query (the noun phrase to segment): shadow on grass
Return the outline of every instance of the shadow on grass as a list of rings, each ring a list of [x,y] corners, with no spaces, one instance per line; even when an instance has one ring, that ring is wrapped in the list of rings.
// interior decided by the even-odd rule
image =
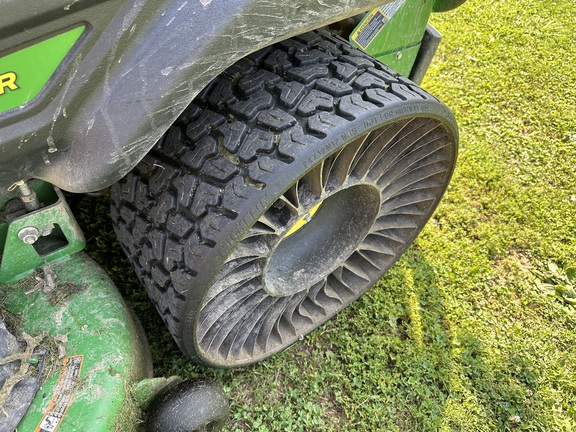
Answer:
[[[534,370],[534,362],[522,353],[504,349],[495,352],[483,342],[488,335],[479,333],[472,319],[454,320],[454,309],[462,306],[446,300],[448,294],[440,289],[434,269],[417,246],[412,246],[382,280],[342,317],[338,317],[335,324],[352,333],[360,342],[352,344],[353,354],[344,345],[338,351],[345,366],[341,369],[346,379],[341,380],[348,393],[346,418],[360,430],[444,431],[452,430],[475,431],[520,431],[540,415],[530,403],[539,388],[539,372]],[[541,424],[542,430],[555,430],[555,424]],[[362,388],[355,386],[355,382],[362,383]]]

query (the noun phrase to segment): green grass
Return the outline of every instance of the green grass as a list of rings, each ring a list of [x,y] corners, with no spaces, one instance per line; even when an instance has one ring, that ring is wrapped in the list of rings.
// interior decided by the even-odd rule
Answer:
[[[222,383],[231,399],[230,431],[576,431],[576,316],[572,305],[576,260],[576,66],[574,46],[575,5],[572,0],[470,1],[457,10],[433,16],[433,24],[444,34],[444,41],[423,86],[452,108],[461,127],[461,145],[458,165],[450,187],[437,212],[410,250],[373,289],[347,310],[289,350],[258,365],[235,371],[218,371],[191,365],[181,355],[127,268],[127,261],[119,254],[109,227],[88,227],[91,249],[107,266],[142,319],[148,333],[158,375],[209,376]],[[96,208],[105,216],[105,205]]]

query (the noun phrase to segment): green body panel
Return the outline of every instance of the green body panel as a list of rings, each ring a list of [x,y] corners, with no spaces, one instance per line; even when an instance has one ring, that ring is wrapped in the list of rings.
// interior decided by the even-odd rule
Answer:
[[[86,27],[82,26],[50,38],[21,49],[0,58],[0,113],[21,106],[34,99],[39,94],[62,61],[83,32]]]
[[[413,66],[434,4],[434,0],[400,0],[390,5],[385,5],[371,11],[365,16],[350,36],[351,43],[394,69],[403,75],[409,76]]]
[[[420,44],[419,44],[412,47],[406,48],[402,50],[389,53],[378,57],[379,61],[387,65],[401,74],[405,76],[409,76],[417,56],[420,48]]]
[[[34,432],[43,418],[56,390],[57,384],[61,377],[64,351],[66,358],[83,355],[79,379],[74,386],[71,402],[58,427],[58,432],[77,431],[104,431],[133,430],[140,421],[141,414],[130,394],[130,390],[142,379],[150,376],[149,356],[145,339],[140,334],[120,295],[110,279],[99,266],[83,253],[78,253],[56,264],[36,275],[27,277],[15,285],[0,285],[0,292],[4,298],[3,305],[21,322],[21,330],[33,336],[48,332],[40,345],[49,349],[45,367],[42,388],[37,394],[30,408],[17,430]],[[49,273],[54,275],[55,286],[47,286]],[[47,281],[38,287],[39,279]]]
[[[61,192],[45,182],[37,181],[30,183],[30,187],[35,191],[40,202],[44,205],[41,209],[22,215],[7,223],[0,223],[0,283],[13,283],[30,273],[35,269],[79,251],[83,249],[85,242],[84,237],[73,216]],[[34,227],[41,233],[53,228],[52,234],[43,237],[34,245],[25,243],[18,237],[18,233],[25,227]],[[17,199],[17,192],[12,192],[0,200],[0,211],[4,208],[7,202],[13,199]],[[43,242],[45,244],[52,241],[52,245],[48,244],[44,250],[40,249]]]

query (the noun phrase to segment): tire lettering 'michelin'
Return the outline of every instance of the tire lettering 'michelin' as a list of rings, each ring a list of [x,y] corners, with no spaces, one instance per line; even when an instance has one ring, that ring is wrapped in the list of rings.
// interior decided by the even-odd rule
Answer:
[[[13,72],[6,72],[1,74],[0,75],[0,95],[4,95],[7,88],[12,91],[20,89],[16,83],[17,75]]]

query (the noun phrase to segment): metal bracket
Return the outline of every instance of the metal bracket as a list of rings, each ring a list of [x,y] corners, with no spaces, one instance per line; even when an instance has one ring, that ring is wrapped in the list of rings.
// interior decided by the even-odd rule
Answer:
[[[0,199],[0,283],[15,283],[35,269],[84,249],[85,241],[83,234],[69,208],[61,191],[48,183],[40,181],[34,181],[29,183],[30,189],[36,194],[41,207],[31,212],[18,206],[20,199],[15,190]]]

